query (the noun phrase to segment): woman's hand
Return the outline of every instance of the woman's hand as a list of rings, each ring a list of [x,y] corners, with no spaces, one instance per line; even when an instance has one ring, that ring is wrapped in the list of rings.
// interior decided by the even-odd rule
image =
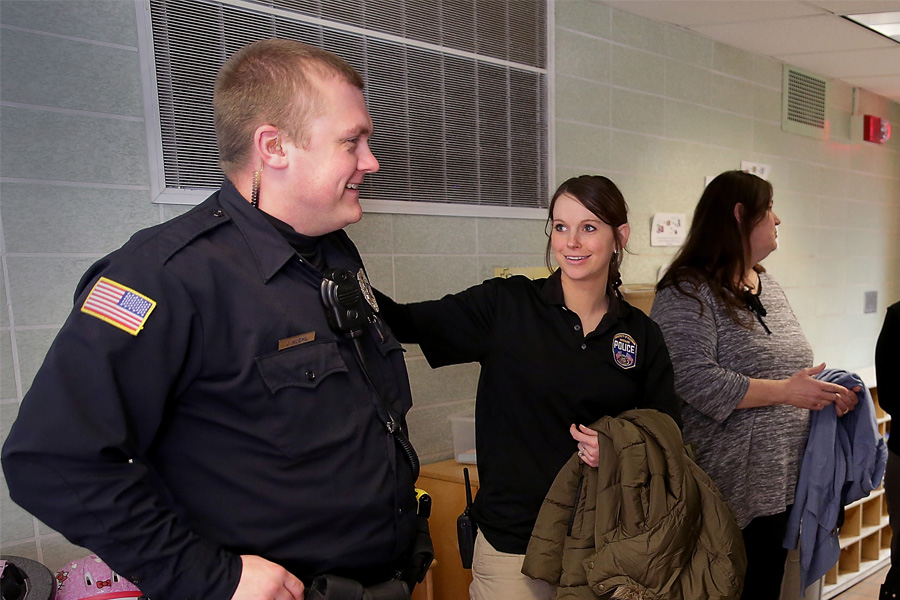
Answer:
[[[586,426],[572,424],[570,427],[570,433],[574,439],[578,442],[578,455],[585,464],[595,468],[599,466],[599,454],[598,433]]]
[[[821,410],[833,403],[838,417],[843,416],[855,408],[858,398],[856,394],[859,390],[859,386],[855,386],[852,390],[836,384],[815,379],[814,375],[821,373],[825,367],[825,362],[817,366],[801,370],[784,382],[785,403],[811,410]]]

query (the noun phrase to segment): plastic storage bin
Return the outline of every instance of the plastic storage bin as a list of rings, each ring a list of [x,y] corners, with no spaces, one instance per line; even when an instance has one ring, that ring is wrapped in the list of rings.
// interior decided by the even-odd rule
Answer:
[[[472,464],[476,464],[475,435],[475,420],[474,409],[465,413],[456,414],[449,417],[451,424],[455,458],[458,463]]]

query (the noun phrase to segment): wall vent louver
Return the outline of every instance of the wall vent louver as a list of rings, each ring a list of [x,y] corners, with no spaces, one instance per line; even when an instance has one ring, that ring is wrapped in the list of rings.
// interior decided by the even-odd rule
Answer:
[[[783,71],[782,106],[782,130],[827,140],[829,127],[826,114],[827,108],[828,80],[824,78],[785,64]]]

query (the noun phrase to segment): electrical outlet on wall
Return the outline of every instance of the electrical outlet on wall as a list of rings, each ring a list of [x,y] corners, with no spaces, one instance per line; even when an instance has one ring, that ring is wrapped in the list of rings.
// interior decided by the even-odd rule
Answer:
[[[864,294],[864,313],[875,313],[877,310],[877,291],[866,291]]]

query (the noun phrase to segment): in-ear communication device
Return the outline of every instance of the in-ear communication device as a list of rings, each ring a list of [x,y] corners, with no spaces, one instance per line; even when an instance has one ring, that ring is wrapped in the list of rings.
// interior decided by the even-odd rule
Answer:
[[[326,308],[326,313],[329,324],[333,330],[347,333],[348,332],[355,337],[360,334],[367,320],[365,306],[358,280],[351,271],[344,269],[329,269],[324,272],[324,277],[320,287],[321,298]],[[359,334],[353,335],[357,330]]]
[[[471,514],[472,498],[468,468],[463,469],[465,482],[466,502],[466,507],[464,511],[457,519],[457,529],[460,554],[463,567],[471,570],[474,553],[474,548],[477,531],[477,526]]]

